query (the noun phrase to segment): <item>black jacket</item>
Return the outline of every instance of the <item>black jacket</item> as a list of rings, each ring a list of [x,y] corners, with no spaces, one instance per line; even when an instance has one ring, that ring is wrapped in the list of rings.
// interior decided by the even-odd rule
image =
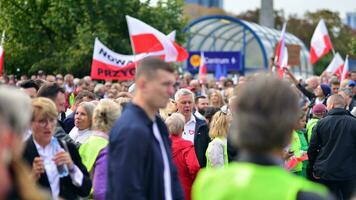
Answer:
[[[194,146],[196,155],[200,165],[202,168],[206,166],[206,152],[208,145],[211,140],[208,133],[209,133],[209,129],[207,123],[203,120],[200,119],[195,116],[194,116],[196,120],[195,132],[194,139]]]
[[[60,189],[59,196],[65,199],[78,199],[79,196],[84,197],[88,196],[90,192],[92,184],[87,171],[85,167],[82,163],[81,158],[75,146],[71,143],[67,143],[68,149],[69,152],[74,164],[80,169],[83,174],[82,186],[78,187],[72,184],[71,178],[69,175],[60,179]],[[39,154],[33,140],[32,135],[26,142],[26,148],[25,146],[23,157],[31,167],[34,159],[34,158],[39,156]],[[43,173],[38,180],[38,183],[43,187],[49,190],[51,190],[47,175],[46,173]]]
[[[342,181],[351,180],[356,178],[356,119],[347,110],[340,108],[336,108],[329,111],[328,115],[324,118],[318,121],[314,128],[309,147],[308,152],[310,168],[314,174],[324,180],[337,181]]]

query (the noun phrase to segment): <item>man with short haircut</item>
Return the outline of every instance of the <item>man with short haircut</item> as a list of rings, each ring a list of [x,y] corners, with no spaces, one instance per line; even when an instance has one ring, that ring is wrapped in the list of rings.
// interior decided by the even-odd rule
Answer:
[[[203,109],[209,106],[209,101],[207,97],[205,96],[197,96],[195,99],[195,110],[194,115],[198,117],[200,119],[205,120],[204,116],[202,114]]]
[[[337,94],[328,97],[327,104],[328,115],[319,121],[314,128],[309,147],[308,152],[311,173],[316,181],[325,185],[340,199],[350,199],[353,188],[356,187],[356,124],[356,119],[345,109],[345,100],[341,95]]]
[[[340,81],[336,78],[337,79],[333,79],[330,81],[331,89],[331,94],[338,94],[338,93],[340,86]]]
[[[182,114],[185,118],[185,122],[184,131],[182,135],[183,139],[191,141],[194,145],[195,150],[199,163],[201,167],[206,167],[206,155],[205,157],[206,150],[210,141],[209,135],[208,134],[209,130],[207,125],[205,121],[200,119],[193,114],[194,100],[194,94],[190,90],[186,89],[181,89],[176,92],[175,96],[175,100],[177,107],[178,112]]]
[[[353,97],[353,93],[352,93],[351,89],[347,88],[343,88],[339,91],[338,95],[339,94],[345,99],[346,109],[347,110],[351,112],[356,106],[356,100],[351,97]]]
[[[222,170],[203,169],[199,174],[193,185],[192,199],[197,200],[213,199],[215,200],[266,199],[314,200],[326,199],[327,195],[327,189],[321,185],[312,183],[302,177],[294,176],[281,167],[284,162],[282,158],[283,150],[291,140],[292,132],[295,127],[298,117],[298,98],[296,94],[287,82],[281,80],[277,77],[259,75],[249,80],[241,86],[236,102],[235,111],[239,115],[233,119],[231,133],[230,132],[231,139],[235,146],[239,148],[239,157],[236,163],[232,162]]]
[[[64,130],[63,120],[65,119],[65,102],[66,104],[65,97],[65,90],[56,83],[47,83],[42,86],[41,87],[38,92],[37,97],[45,97],[50,99],[55,103],[57,110],[59,114],[57,122],[57,128],[56,128],[54,136],[58,138],[63,139],[67,142],[71,142],[71,143],[75,144],[74,142]]]
[[[39,87],[35,82],[34,80],[26,80],[20,84],[20,86],[25,92],[26,93],[32,98],[35,98],[37,94],[37,92],[39,88]]]
[[[136,89],[132,103],[128,104],[121,116],[116,122],[110,134],[108,164],[108,186],[106,199],[138,199],[167,200],[184,199],[183,192],[178,179],[176,166],[173,163],[170,144],[167,127],[160,117],[157,116],[159,109],[165,107],[174,92],[174,87],[175,79],[173,74],[174,70],[170,65],[156,58],[144,58],[137,68],[135,80]]]

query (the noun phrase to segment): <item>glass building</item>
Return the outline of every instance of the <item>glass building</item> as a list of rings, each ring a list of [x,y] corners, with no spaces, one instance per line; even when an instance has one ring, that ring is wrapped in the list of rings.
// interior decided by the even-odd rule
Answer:
[[[200,18],[193,21],[186,27],[184,31],[189,36],[185,46],[188,51],[239,51],[241,54],[241,69],[240,73],[244,74],[255,71],[268,70],[271,58],[275,55],[275,47],[278,42],[281,32],[281,31],[265,27],[257,24],[228,16],[213,15]],[[300,49],[299,54],[299,65],[291,67],[293,71],[300,76],[307,77],[313,74],[313,68],[309,61],[309,51],[301,40],[292,34],[286,32],[286,36],[285,40],[287,45],[295,46],[299,46]]]
[[[185,3],[190,4],[196,4],[206,7],[214,7],[221,8],[222,10],[223,6],[223,0],[185,0]]]

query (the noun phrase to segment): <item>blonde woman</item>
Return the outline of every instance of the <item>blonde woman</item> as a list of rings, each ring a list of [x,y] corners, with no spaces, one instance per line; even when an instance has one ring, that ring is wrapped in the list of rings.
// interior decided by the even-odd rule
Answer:
[[[220,108],[225,105],[223,97],[220,92],[221,91],[215,90],[214,90],[210,93],[209,98],[209,104],[214,107]]]
[[[107,147],[108,143],[109,133],[111,130],[114,123],[121,114],[121,106],[113,101],[109,99],[102,99],[96,107],[94,111],[93,118],[93,134],[85,143],[80,146],[79,152],[81,156],[83,163],[91,175],[93,180],[93,191],[94,199],[98,200],[105,199],[106,188],[107,170],[107,155],[108,151]]]
[[[221,110],[214,114],[214,115],[210,124],[209,136],[212,140],[209,144],[206,153],[207,163],[206,167],[209,168],[225,167],[228,163],[227,146],[227,135],[230,123],[231,118],[230,115],[228,115],[226,111]]]

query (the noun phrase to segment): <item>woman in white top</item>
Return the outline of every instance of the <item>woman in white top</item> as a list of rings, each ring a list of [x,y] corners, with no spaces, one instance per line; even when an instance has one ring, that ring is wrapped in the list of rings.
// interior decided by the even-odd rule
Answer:
[[[80,103],[76,111],[74,121],[75,127],[70,131],[69,136],[77,143],[83,144],[92,134],[91,127],[92,129],[92,117],[95,106],[93,103],[89,102],[84,102]]]

